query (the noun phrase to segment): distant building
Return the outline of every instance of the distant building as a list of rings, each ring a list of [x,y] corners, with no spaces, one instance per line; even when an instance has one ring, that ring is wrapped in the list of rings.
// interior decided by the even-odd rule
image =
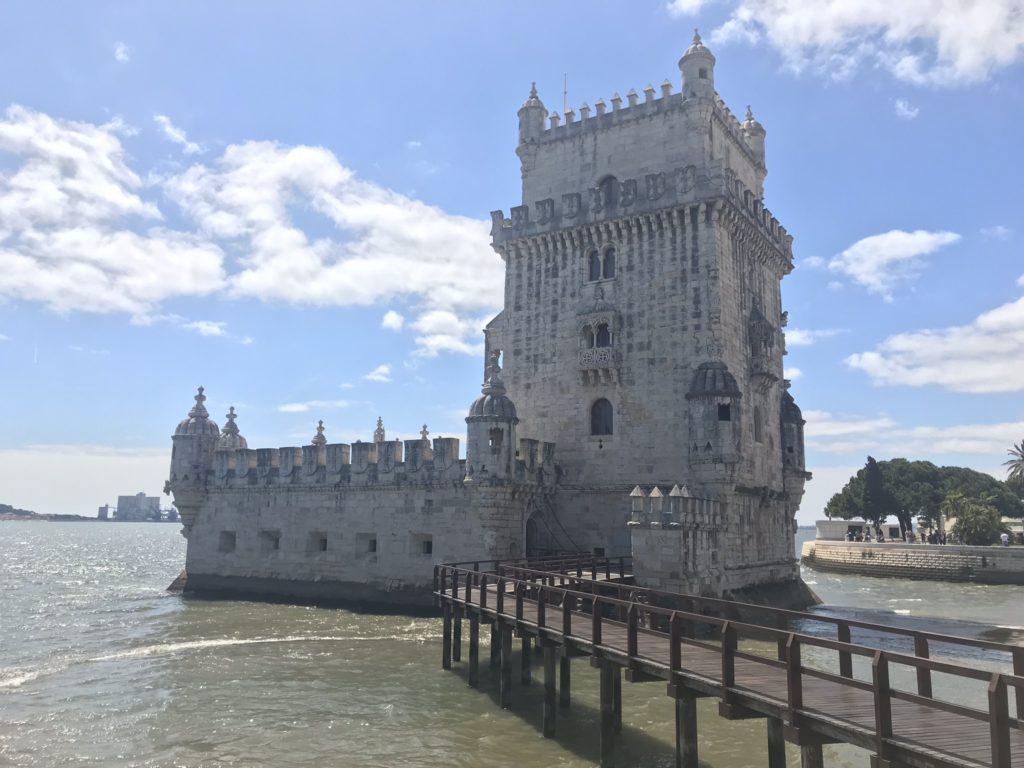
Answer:
[[[98,508],[98,512],[97,517],[101,520],[110,520],[110,509],[109,505],[103,505]]]
[[[160,520],[160,497],[147,497],[142,491],[132,496],[119,496],[116,512],[116,519],[120,521],[137,521]]]

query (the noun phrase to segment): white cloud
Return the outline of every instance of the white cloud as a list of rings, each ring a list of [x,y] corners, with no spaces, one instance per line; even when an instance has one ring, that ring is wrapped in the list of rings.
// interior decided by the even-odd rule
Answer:
[[[919,273],[923,265],[922,257],[932,253],[942,246],[957,242],[960,238],[958,234],[944,231],[936,232],[891,230],[891,231],[861,239],[829,261],[829,269],[848,276],[872,293],[880,294],[889,301],[892,297],[892,290],[898,282],[910,279]]]
[[[391,381],[391,366],[388,364],[382,364],[363,376],[364,379],[376,382],[386,383]]]
[[[835,292],[843,289],[843,283],[839,281],[829,281],[827,285],[828,290]]]
[[[388,310],[385,314],[382,320],[381,325],[383,328],[396,331],[400,331],[402,329],[404,322],[404,316],[393,310]]]
[[[0,230],[9,233],[0,243],[0,297],[40,302],[59,312],[80,311],[142,315],[167,298],[183,295],[204,295],[220,289],[223,279],[223,254],[219,247],[189,234],[152,226],[141,233],[130,227],[163,219],[156,205],[140,198],[141,179],[126,163],[126,156],[118,134],[126,131],[121,121],[100,125],[57,120],[19,106],[10,106],[0,120],[0,157],[11,154],[18,163],[7,174],[0,174]]]
[[[483,354],[483,341],[475,341],[481,338],[482,330],[489,318],[485,317],[473,318],[463,318],[450,311],[442,310],[433,310],[423,314],[413,322],[412,327],[418,334],[416,341],[420,348],[417,354],[427,357],[433,357],[444,351],[476,355]]]
[[[125,64],[129,62],[131,57],[131,52],[128,46],[122,42],[117,42],[114,46],[113,53],[116,61],[121,64]]]
[[[200,144],[188,140],[186,132],[179,127],[174,125],[167,115],[155,115],[154,120],[160,127],[165,137],[170,141],[182,147],[182,151],[187,155],[203,153],[203,148]]]
[[[406,148],[413,150],[422,148],[423,144],[420,140],[411,140],[406,143]]]
[[[984,313],[967,325],[899,334],[890,337],[877,346],[875,350],[852,355],[845,360],[848,366],[866,372],[876,384],[918,386],[935,385],[952,391],[974,393],[1019,392],[1024,390],[1024,297]]]
[[[312,400],[310,401],[289,403],[278,406],[277,411],[284,413],[304,413],[313,410],[326,410],[344,408],[351,406],[351,401],[343,400]]]
[[[817,256],[811,256],[801,260],[800,265],[812,269],[817,269],[822,268],[827,264],[824,258]]]
[[[229,146],[213,166],[196,165],[165,183],[167,192],[198,224],[201,234],[211,239],[229,242],[242,250],[241,270],[231,278],[234,294],[297,304],[346,306],[379,304],[400,297],[411,302],[422,320],[435,312],[446,312],[460,320],[453,328],[455,335],[439,345],[434,337],[422,336],[423,354],[435,354],[440,349],[476,353],[481,326],[474,313],[494,310],[501,305],[503,265],[489,247],[487,223],[450,214],[358,178],[326,149],[304,146],[289,148],[265,141]],[[290,208],[302,205],[323,216],[337,228],[340,237],[312,239],[291,220]]]
[[[68,348],[72,351],[81,354],[93,356],[107,356],[110,354],[109,350],[102,348],[95,348],[79,345],[70,345]]]
[[[0,334],[0,342],[10,341],[10,337],[4,334]]]
[[[923,457],[958,454],[1002,456],[1009,445],[1020,440],[1024,432],[1024,422],[1013,422],[935,426],[904,426],[887,417],[840,417],[824,411],[804,411],[805,431],[808,448],[827,453],[872,454]]]
[[[894,110],[897,117],[904,120],[912,120],[919,116],[919,108],[913,105],[905,99],[896,99],[894,103]]]
[[[785,338],[787,347],[803,346],[810,346],[819,340],[830,338],[847,332],[847,329],[809,329],[787,328],[785,331]]]
[[[990,227],[983,228],[979,231],[983,237],[988,240],[1007,241],[1012,237],[1013,233],[1012,229],[1003,225],[997,225]]]
[[[226,335],[226,323],[222,321],[199,320],[183,323],[181,327],[194,331],[203,336],[222,336]]]
[[[915,84],[950,85],[982,81],[995,71],[1017,62],[1024,51],[1024,16],[1020,0],[902,0],[896,3],[879,0],[820,0],[812,4],[802,0],[739,0],[727,21],[712,34],[713,41],[766,42],[779,52],[788,68],[796,72],[813,69],[839,79],[851,78],[860,68],[883,68],[897,79]],[[701,4],[696,0],[683,0],[682,6]]]
[[[671,16],[680,16],[693,15],[699,12],[705,5],[709,3],[709,0],[670,0],[665,6]]]
[[[792,381],[799,379],[803,375],[801,369],[793,367],[784,369],[783,375],[785,379]]]

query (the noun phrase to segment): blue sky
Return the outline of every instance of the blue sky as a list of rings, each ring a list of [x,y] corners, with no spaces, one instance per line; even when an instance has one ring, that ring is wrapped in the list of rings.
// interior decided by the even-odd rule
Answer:
[[[1024,297],[1019,181],[1024,116],[1024,11],[1019,0],[976,0],[966,12],[953,0],[824,0],[813,7],[798,0],[636,0],[628,2],[419,3],[21,3],[0,7],[0,183],[0,501],[41,511],[87,513],[121,493],[158,492],[167,471],[170,434],[202,383],[217,421],[232,403],[251,447],[303,444],[323,418],[331,441],[369,439],[379,414],[393,437],[412,437],[426,421],[433,434],[463,435],[462,415],[479,388],[481,326],[500,306],[502,268],[488,244],[488,211],[518,203],[517,110],[534,80],[549,109],[561,109],[564,76],[573,108],[669,78],[679,88],[678,60],[697,25],[717,57],[716,88],[736,114],[749,103],[768,133],[766,204],[794,236],[797,268],[783,283],[792,388],[807,417],[808,466],[815,474],[799,518],[809,522],[869,453],[967,465],[1000,475],[1006,446],[1024,438]]]

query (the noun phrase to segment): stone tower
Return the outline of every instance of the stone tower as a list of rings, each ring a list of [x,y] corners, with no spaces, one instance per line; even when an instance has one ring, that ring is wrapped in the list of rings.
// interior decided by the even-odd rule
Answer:
[[[749,110],[741,123],[714,91],[715,58],[696,33],[679,62],[683,88],[676,94],[670,81],[602,101],[548,116],[534,86],[518,113],[523,200],[506,215],[492,212],[493,246],[506,263],[504,310],[486,326],[485,355],[503,360],[502,380],[524,430],[543,440],[558,441],[562,488],[549,514],[558,517],[550,548],[601,548],[612,554],[629,552],[627,495],[634,486],[685,484],[693,494],[723,503],[726,544],[741,563],[793,560],[792,521],[808,476],[803,467],[802,420],[783,380],[784,337],[780,282],[792,269],[792,238],[764,206],[765,130]]]

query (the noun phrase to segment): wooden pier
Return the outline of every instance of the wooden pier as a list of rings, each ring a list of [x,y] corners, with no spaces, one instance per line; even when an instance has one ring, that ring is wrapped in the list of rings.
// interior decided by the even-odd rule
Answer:
[[[435,568],[434,593],[443,611],[442,668],[462,659],[462,623],[469,622],[468,685],[478,686],[480,624],[490,627],[490,665],[499,670],[500,706],[511,707],[513,634],[522,644],[520,684],[529,684],[532,678],[530,645],[536,642],[543,651],[543,736],[555,737],[558,709],[570,706],[571,658],[587,656],[600,677],[600,751],[602,767],[611,765],[611,748],[621,725],[621,682],[664,681],[675,704],[677,768],[698,768],[697,698],[717,697],[719,716],[728,719],[766,718],[766,761],[770,768],[785,767],[785,742],[799,746],[803,768],[823,766],[822,745],[847,742],[872,752],[872,768],[1024,768],[1024,648],[979,639],[950,636],[816,614],[643,589],[632,584],[629,558],[564,558],[448,564]],[[932,673],[947,675],[985,688],[988,709],[977,709],[932,695]],[[1005,662],[1006,671],[993,671],[965,663],[958,653],[980,650]],[[914,670],[915,690],[903,690],[890,682],[890,669],[902,667]],[[870,662],[870,680],[854,676],[854,657]],[[768,641],[771,653],[744,648],[746,641]],[[813,666],[806,656],[824,654],[836,663]],[[828,631],[835,639],[808,632]]]

